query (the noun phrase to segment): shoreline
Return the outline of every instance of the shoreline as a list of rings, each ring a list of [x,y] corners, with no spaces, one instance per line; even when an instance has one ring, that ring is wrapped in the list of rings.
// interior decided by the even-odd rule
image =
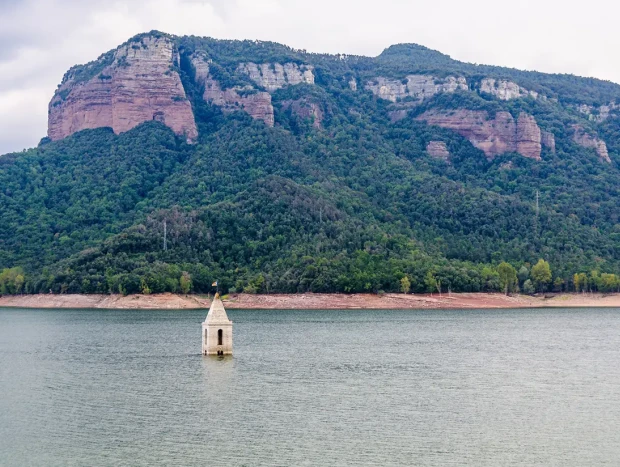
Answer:
[[[435,294],[409,294],[387,293],[381,296],[374,294],[338,294],[305,293],[301,294],[232,294],[222,301],[227,309],[335,309],[484,309],[571,307],[620,307],[620,294],[576,294],[566,293],[544,296],[506,295],[499,293],[469,293]],[[165,293],[148,295],[135,294],[126,296],[94,294],[83,295],[77,294],[49,294],[6,296],[0,297],[0,308],[59,308],[94,309],[208,309],[211,301],[208,295],[178,294]]]

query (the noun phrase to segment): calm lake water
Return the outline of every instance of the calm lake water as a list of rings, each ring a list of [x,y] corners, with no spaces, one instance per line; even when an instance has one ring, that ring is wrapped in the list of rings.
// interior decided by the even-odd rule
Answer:
[[[229,311],[234,324],[234,358],[201,357],[201,326],[207,311],[0,310],[0,464],[9,466],[164,465],[207,465],[218,466],[293,465],[541,465],[576,466],[620,464],[620,309],[540,310],[394,311]]]

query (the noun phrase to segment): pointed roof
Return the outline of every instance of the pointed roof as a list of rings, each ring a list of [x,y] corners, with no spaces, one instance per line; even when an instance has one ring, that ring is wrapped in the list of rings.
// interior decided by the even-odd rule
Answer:
[[[231,322],[228,318],[225,309],[218,293],[216,293],[205,321],[208,324],[231,324]]]

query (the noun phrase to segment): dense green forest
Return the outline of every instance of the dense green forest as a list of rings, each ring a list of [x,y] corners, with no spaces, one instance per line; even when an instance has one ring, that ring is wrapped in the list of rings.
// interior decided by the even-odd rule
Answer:
[[[55,143],[44,138],[36,149],[0,156],[0,293],[107,293],[208,292],[216,279],[225,291],[250,292],[512,291],[589,290],[612,291],[620,289],[620,191],[620,117],[613,114],[604,123],[589,122],[572,110],[572,103],[602,104],[620,97],[619,85],[597,80],[466,64],[417,45],[398,45],[375,58],[310,54],[273,43],[179,37],[182,82],[194,109],[200,135],[197,144],[188,144],[159,122],[148,122],[117,136],[108,128],[82,131]],[[273,93],[276,125],[272,128],[242,112],[227,113],[203,101],[188,56],[197,50],[209,54],[219,81],[230,86],[245,82],[235,71],[240,61],[312,63],[315,68],[316,86],[295,85]],[[556,134],[556,153],[544,149],[541,162],[511,152],[491,159],[458,134],[411,118],[430,108],[504,110],[516,115],[523,110],[535,116],[541,127]],[[350,77],[395,76],[420,72],[505,77],[558,100],[499,100],[469,92],[437,95],[394,124],[388,115],[391,104],[362,89],[355,92],[349,88]],[[612,164],[600,160],[593,151],[573,144],[568,129],[575,121],[598,132],[607,142]],[[324,114],[321,129],[281,107],[282,101],[301,98],[318,103]],[[433,158],[425,151],[429,141],[444,141],[451,154],[449,161]]]

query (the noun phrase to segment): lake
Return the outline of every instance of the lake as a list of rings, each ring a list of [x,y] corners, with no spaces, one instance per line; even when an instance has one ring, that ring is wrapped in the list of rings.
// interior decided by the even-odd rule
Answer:
[[[229,310],[234,326],[234,358],[201,357],[201,324],[208,310],[161,311],[97,310],[0,310],[0,464],[8,466],[163,465],[253,466],[258,465],[430,465],[559,465],[563,466],[616,465],[620,462],[620,309],[601,309],[400,311],[372,310],[324,311]]]

